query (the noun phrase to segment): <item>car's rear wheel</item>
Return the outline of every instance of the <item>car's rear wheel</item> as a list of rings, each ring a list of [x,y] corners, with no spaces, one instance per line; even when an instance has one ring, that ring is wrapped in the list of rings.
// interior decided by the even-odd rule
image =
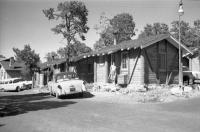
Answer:
[[[18,92],[20,92],[20,87],[18,85],[16,88],[17,93]]]
[[[82,99],[83,95],[83,92],[81,92],[80,94],[79,92],[79,97],[81,97]]]

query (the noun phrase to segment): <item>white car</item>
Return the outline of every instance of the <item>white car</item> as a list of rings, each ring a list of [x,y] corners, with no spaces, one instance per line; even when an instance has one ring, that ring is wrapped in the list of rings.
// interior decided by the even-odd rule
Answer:
[[[0,84],[0,89],[4,91],[16,91],[18,92],[27,88],[28,85],[30,85],[30,83],[32,84],[32,80],[31,83],[30,81],[25,81],[24,79],[20,78],[12,78],[10,79],[6,79],[1,81]]]
[[[85,89],[84,81],[77,78],[77,77],[76,73],[72,72],[61,72],[63,73],[59,73],[55,75],[55,77],[54,81],[49,82],[48,85],[49,90],[51,95],[55,95],[58,99],[61,96],[65,95],[74,94],[78,94],[82,96],[83,95],[83,91],[87,91]]]

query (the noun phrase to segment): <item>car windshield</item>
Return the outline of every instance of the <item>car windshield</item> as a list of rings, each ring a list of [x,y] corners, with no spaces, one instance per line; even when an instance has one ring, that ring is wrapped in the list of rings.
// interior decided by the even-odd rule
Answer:
[[[21,79],[16,79],[12,81],[14,82],[12,83],[17,83],[25,80]]]
[[[70,79],[77,78],[76,74],[74,73],[64,73],[62,74],[58,74],[57,76],[57,80],[64,79]]]

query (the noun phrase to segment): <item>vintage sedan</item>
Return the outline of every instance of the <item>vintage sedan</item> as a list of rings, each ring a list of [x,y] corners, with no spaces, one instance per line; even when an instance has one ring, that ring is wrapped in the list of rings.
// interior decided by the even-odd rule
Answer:
[[[84,81],[79,79],[77,76],[77,74],[73,72],[62,72],[57,74],[56,73],[54,80],[55,81],[51,81],[48,83],[48,87],[51,95],[55,95],[58,99],[61,96],[73,94],[80,94],[78,95],[83,96],[83,92],[86,91],[85,88]]]
[[[25,81],[24,79],[20,78],[9,78],[11,79],[6,79],[2,81],[1,81],[0,85],[0,89],[4,91],[16,91],[18,92],[22,90],[26,89],[27,86],[33,83],[31,82],[33,81]]]

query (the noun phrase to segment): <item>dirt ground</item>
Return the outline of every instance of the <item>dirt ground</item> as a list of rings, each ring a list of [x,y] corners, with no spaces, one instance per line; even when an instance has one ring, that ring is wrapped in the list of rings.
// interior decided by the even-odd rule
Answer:
[[[152,102],[144,103],[136,103],[132,101],[132,97],[114,93],[107,93],[99,92],[85,93],[84,97],[82,98],[75,96],[60,99],[50,96],[47,92],[36,89],[19,92],[0,92],[0,102],[1,108],[0,113],[3,114],[2,106],[6,106],[6,111],[11,112],[0,117],[0,132],[49,132],[87,132],[119,132],[123,131],[128,132],[134,132],[132,131],[143,132],[149,131],[158,132],[199,132],[200,128],[199,122],[200,122],[200,97],[186,99],[182,99],[166,103],[156,103]]]

